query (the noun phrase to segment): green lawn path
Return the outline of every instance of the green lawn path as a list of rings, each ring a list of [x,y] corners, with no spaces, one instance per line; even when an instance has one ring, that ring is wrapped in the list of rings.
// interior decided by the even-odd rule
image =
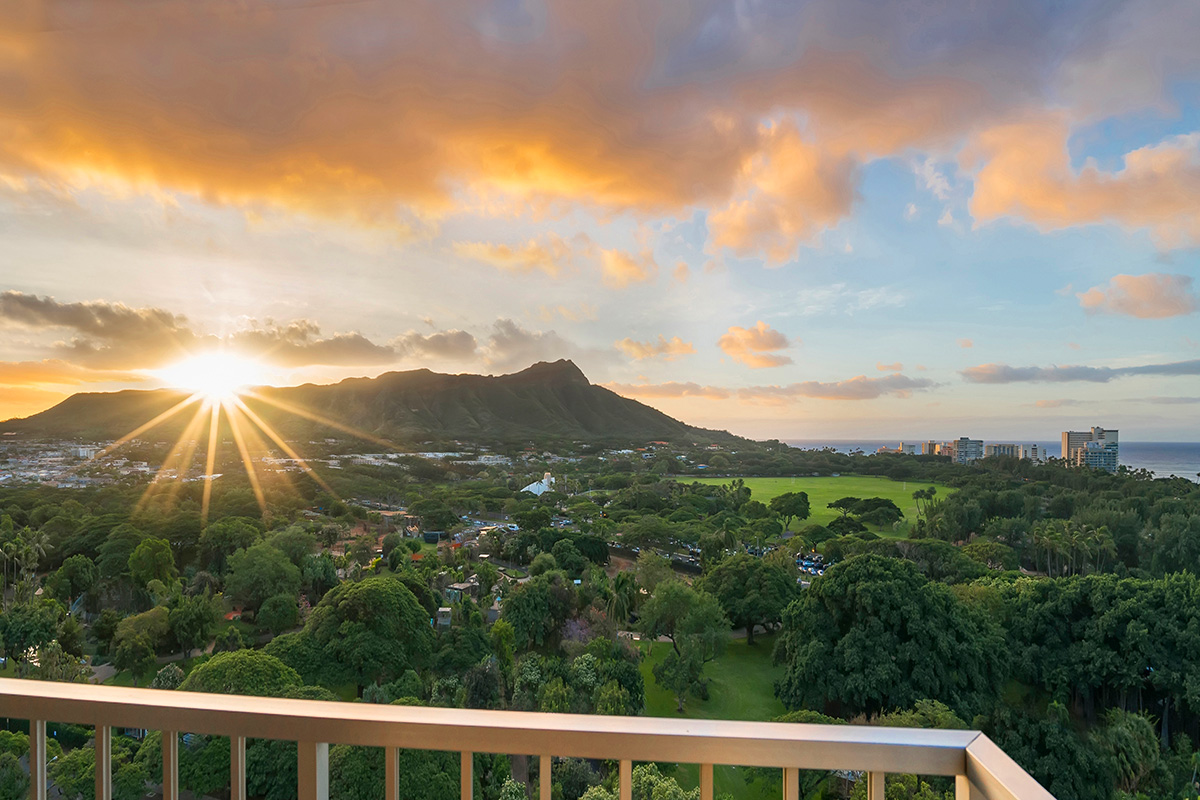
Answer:
[[[894,481],[884,477],[847,475],[838,477],[744,478],[745,485],[751,489],[751,498],[764,503],[783,493],[802,491],[809,495],[811,515],[808,520],[801,522],[793,520],[789,528],[796,531],[809,524],[827,524],[841,514],[827,507],[829,503],[848,496],[863,498],[880,497],[893,500],[905,515],[896,529],[870,527],[874,531],[884,537],[907,538],[909,525],[917,518],[916,502],[912,499],[913,492],[934,486],[940,498],[952,493],[954,489],[945,485],[915,481]],[[696,482],[711,485],[727,484],[736,478],[699,478]]]
[[[694,698],[687,700],[684,714],[679,714],[673,694],[661,688],[654,679],[652,668],[668,653],[669,643],[639,643],[640,648],[647,654],[641,663],[646,695],[646,715],[651,716],[678,718],[766,721],[785,713],[786,709],[774,695],[773,686],[776,679],[783,675],[783,667],[772,664],[775,635],[756,637],[756,644],[750,647],[743,638],[732,640],[725,654],[705,667],[705,675],[709,681],[709,699],[705,701]],[[738,800],[777,800],[780,785],[768,786],[761,780],[746,784],[744,768],[719,764],[714,769],[714,789],[717,796],[727,794]],[[674,775],[686,790],[698,786],[698,766],[680,764]]]

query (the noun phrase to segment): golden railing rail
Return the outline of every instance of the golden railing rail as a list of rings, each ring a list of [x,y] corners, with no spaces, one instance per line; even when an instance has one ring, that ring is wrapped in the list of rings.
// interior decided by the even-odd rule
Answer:
[[[328,800],[328,744],[382,746],[388,751],[385,798],[397,798],[397,755],[400,748],[461,752],[462,800],[471,800],[473,752],[541,755],[541,800],[549,798],[550,757],[574,757],[620,761],[620,800],[631,800],[631,763],[641,761],[695,763],[701,766],[701,800],[711,800],[714,763],[783,769],[783,800],[799,800],[799,769],[867,772],[869,800],[883,800],[883,776],[889,772],[956,777],[956,800],[1052,800],[1052,796],[984,735],[975,731],[929,730],[843,725],[821,725],[470,710],[283,699],[0,679],[0,715],[30,720],[30,798],[46,799],[45,722],[50,721],[96,726],[96,800],[112,800],[111,735],[113,728],[163,730],[163,798],[178,800],[178,735],[180,731],[231,737],[231,800],[245,799],[245,745],[247,737],[298,741],[299,800]]]

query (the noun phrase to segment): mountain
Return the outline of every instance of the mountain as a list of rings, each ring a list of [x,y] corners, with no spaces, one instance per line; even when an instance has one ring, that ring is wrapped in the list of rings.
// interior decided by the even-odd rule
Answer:
[[[421,438],[509,441],[547,438],[595,441],[630,441],[649,440],[704,441],[731,440],[730,434],[691,427],[655,409],[592,384],[572,361],[562,360],[551,363],[540,362],[518,373],[496,376],[438,374],[425,369],[386,373],[375,378],[352,378],[336,384],[257,388],[242,400],[285,438],[341,436],[353,429],[364,439],[381,439],[399,444]],[[164,390],[77,394],[34,416],[0,423],[0,432],[100,441],[117,439],[172,408],[188,396],[176,390]],[[178,438],[195,413],[191,410],[175,415],[143,436],[157,441]]]

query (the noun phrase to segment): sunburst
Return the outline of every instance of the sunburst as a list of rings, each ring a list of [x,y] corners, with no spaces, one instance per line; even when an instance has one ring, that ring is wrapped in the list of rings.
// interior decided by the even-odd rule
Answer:
[[[207,437],[201,505],[201,524],[206,526],[210,514],[222,419],[227,425],[261,513],[266,517],[267,505],[262,479],[251,452],[269,450],[268,441],[296,463],[304,473],[335,499],[338,494],[277,431],[245,402],[244,398],[252,398],[280,410],[394,450],[394,444],[328,418],[302,406],[277,400],[250,387],[263,381],[264,368],[260,363],[238,356],[214,351],[188,358],[157,372],[158,377],[173,388],[181,389],[188,393],[184,399],[109,445],[97,455],[98,459],[106,457],[135,439],[190,409],[192,414],[136,506],[140,509],[164,494],[168,504],[173,503],[192,464],[201,440]],[[294,490],[285,472],[284,481]]]

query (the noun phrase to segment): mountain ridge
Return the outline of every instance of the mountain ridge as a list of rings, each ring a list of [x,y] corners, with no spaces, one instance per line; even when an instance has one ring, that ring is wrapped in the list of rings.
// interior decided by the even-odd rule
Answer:
[[[648,406],[591,383],[574,362],[564,359],[537,363],[517,372],[503,375],[449,374],[423,369],[389,372],[372,378],[352,377],[333,384],[305,384],[288,387],[256,387],[242,396],[243,401],[284,437],[345,435],[350,427],[361,439],[407,441],[417,436],[486,441],[507,441],[529,439],[714,441],[736,439],[730,433],[693,427]],[[172,389],[134,389],[103,393],[76,393],[53,407],[28,417],[0,422],[0,431],[67,439],[113,440],[130,432],[188,397],[188,393]],[[182,413],[147,432],[143,438],[164,440],[179,437],[193,414]],[[310,418],[288,412],[276,404],[305,409]],[[338,423],[331,425],[313,420],[313,415]]]

